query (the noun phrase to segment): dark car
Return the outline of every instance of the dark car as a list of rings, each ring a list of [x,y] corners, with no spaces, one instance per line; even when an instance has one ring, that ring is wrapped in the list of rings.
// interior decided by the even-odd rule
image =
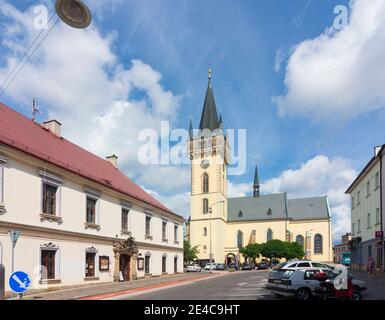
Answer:
[[[226,265],[222,263],[220,263],[216,265],[216,270],[226,270]]]
[[[227,267],[229,270],[232,269],[238,270],[239,268],[238,264],[234,263],[229,263]]]
[[[242,270],[252,270],[253,268],[252,264],[250,263],[245,263],[247,262],[243,263],[242,268]]]
[[[257,267],[258,270],[265,270],[269,268],[268,264],[265,262],[260,262]]]

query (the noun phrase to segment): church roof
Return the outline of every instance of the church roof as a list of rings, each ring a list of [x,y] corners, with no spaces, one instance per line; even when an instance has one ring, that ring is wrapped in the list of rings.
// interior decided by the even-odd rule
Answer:
[[[288,215],[290,219],[297,220],[323,219],[330,219],[329,209],[326,197],[313,197],[309,198],[293,199],[288,200]]]
[[[278,194],[262,195],[259,197],[248,197],[232,198],[228,199],[228,222],[237,221],[266,220],[287,219],[286,200],[286,193],[280,193]]]
[[[201,130],[208,129],[212,131],[213,131],[220,128],[220,121],[218,120],[218,116],[214,97],[211,83],[211,79],[209,79],[209,81],[206,93],[203,110],[202,113],[199,128]]]
[[[258,197],[246,197],[232,198],[228,199],[228,221],[231,222],[250,221],[273,220],[281,219],[302,220],[330,219],[328,203],[326,197],[317,197],[294,199],[287,200],[285,193],[280,193],[278,194],[261,195]]]

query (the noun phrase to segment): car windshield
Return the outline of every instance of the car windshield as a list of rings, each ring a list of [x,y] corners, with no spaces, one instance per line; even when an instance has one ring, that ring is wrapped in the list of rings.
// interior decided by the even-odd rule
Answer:
[[[285,262],[283,262],[278,264],[272,269],[276,270],[279,270],[283,268],[287,263]]]
[[[286,272],[287,272],[292,270],[284,270],[280,269],[278,270],[272,270],[272,271],[269,276],[270,278],[277,279],[281,279]]]

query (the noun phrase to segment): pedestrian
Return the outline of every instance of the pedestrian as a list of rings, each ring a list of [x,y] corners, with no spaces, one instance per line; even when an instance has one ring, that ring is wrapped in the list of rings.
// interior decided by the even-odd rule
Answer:
[[[375,277],[375,265],[374,260],[371,256],[370,258],[369,256],[367,265],[367,269],[369,276],[369,278],[372,279]]]

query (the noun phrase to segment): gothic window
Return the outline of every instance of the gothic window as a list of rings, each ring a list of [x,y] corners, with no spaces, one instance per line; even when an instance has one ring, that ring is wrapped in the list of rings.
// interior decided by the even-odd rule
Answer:
[[[273,233],[272,229],[269,228],[267,231],[267,241],[269,241],[273,239]]]
[[[323,240],[322,235],[318,234],[316,234],[314,238],[314,253],[317,254],[322,254],[323,252]]]
[[[270,207],[267,212],[267,215],[271,216],[272,215],[272,211]]]
[[[238,248],[242,248],[243,246],[243,235],[242,231],[239,230],[237,233],[237,246]]]
[[[208,193],[209,191],[209,177],[207,173],[204,173],[203,178],[203,193]]]
[[[302,247],[304,247],[304,237],[301,235],[297,235],[296,238],[296,243],[300,245]]]
[[[203,229],[203,236],[207,236],[207,229],[205,226]]]
[[[203,214],[205,214],[209,213],[209,209],[208,200],[206,197],[204,200],[203,198]]]
[[[243,217],[243,212],[241,211],[238,212],[238,217]]]

